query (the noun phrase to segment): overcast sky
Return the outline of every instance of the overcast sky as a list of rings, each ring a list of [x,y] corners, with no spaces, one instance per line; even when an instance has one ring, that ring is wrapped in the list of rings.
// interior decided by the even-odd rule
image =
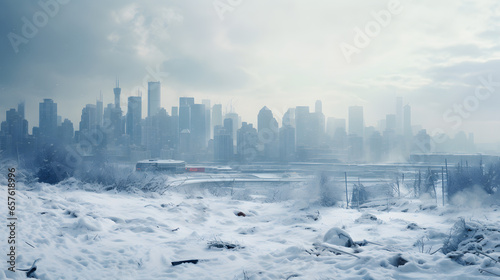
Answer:
[[[25,100],[30,127],[38,124],[38,104],[44,98],[51,98],[58,103],[58,114],[71,120],[77,129],[83,105],[96,101],[102,91],[105,104],[113,101],[112,89],[118,75],[122,89],[122,107],[126,107],[126,98],[145,90],[147,80],[160,80],[162,84],[162,104],[170,113],[170,106],[178,106],[178,97],[193,96],[198,104],[203,99],[209,99],[241,114],[244,121],[255,122],[258,111],[266,105],[279,117],[291,106],[308,105],[313,109],[315,100],[321,99],[325,116],[346,118],[348,105],[364,105],[366,125],[374,125],[387,114],[395,114],[395,97],[400,96],[413,108],[413,123],[423,125],[430,133],[435,129],[442,129],[451,135],[461,130],[475,133],[476,142],[500,142],[500,40],[500,7],[498,1],[404,1],[361,1],[301,0],[139,1],[67,1],[49,14],[35,1],[2,1],[0,5],[0,111],[0,121],[5,120],[5,110],[16,106],[20,100]],[[30,24],[38,24],[36,32],[29,28]],[[147,98],[143,91],[143,104]]]

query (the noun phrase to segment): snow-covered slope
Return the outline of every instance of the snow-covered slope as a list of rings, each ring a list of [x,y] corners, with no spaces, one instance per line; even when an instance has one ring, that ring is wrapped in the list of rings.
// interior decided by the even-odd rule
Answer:
[[[28,268],[38,258],[36,275],[41,279],[488,279],[495,276],[480,272],[480,268],[500,275],[500,265],[486,256],[471,254],[463,256],[469,265],[462,265],[446,256],[440,251],[430,254],[440,248],[460,216],[467,222],[473,220],[499,228],[500,216],[494,207],[476,209],[434,208],[419,200],[401,200],[388,211],[372,208],[358,210],[335,207],[322,207],[298,196],[279,202],[264,202],[260,199],[236,200],[230,196],[216,196],[202,189],[184,190],[180,188],[165,191],[162,195],[155,193],[129,193],[110,191],[94,192],[100,187],[80,184],[70,181],[54,186],[38,183],[30,186],[18,185],[18,214],[18,268]],[[336,255],[327,248],[340,249],[337,245],[323,242],[325,234],[333,227],[338,227],[350,235],[354,241],[370,241],[357,248],[341,247],[347,254]],[[24,279],[24,272],[11,273],[5,269],[0,274],[0,279],[9,278]],[[500,234],[486,237],[492,248],[500,244]],[[236,248],[209,248],[209,242],[220,244],[233,244]],[[172,267],[172,262],[193,259],[202,260],[195,264],[188,263]],[[1,242],[2,253],[7,251],[7,242]],[[497,259],[500,254],[493,252],[488,254]],[[6,212],[1,210],[2,220],[6,220]]]

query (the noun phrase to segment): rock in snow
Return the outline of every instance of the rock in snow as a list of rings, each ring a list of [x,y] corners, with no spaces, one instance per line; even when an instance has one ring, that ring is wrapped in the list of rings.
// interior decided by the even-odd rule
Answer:
[[[337,227],[332,227],[325,235],[323,241],[330,244],[347,247],[352,247],[354,244],[353,240],[347,232]]]

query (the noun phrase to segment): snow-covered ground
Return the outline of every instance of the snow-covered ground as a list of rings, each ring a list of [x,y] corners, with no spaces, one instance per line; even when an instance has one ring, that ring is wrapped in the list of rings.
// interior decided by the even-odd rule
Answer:
[[[321,207],[306,187],[292,187],[286,196],[265,199],[251,192],[223,194],[202,188],[172,188],[160,193],[96,191],[97,187],[70,180],[54,186],[38,183],[18,186],[17,268],[28,268],[38,258],[36,273],[39,279],[497,279],[494,275],[480,272],[480,268],[500,275],[500,265],[486,256],[479,254],[467,254],[462,257],[469,265],[461,265],[438,250],[449,235],[454,224],[462,217],[467,222],[478,222],[499,229],[500,216],[495,205],[476,209],[435,206],[435,200],[397,199],[388,211],[382,206],[358,210],[335,207]],[[330,246],[352,254],[335,254],[317,244],[329,246],[324,240],[324,235],[334,226],[343,229],[356,241],[374,242],[357,248]],[[483,245],[492,248],[500,248],[500,234],[484,236]],[[10,278],[24,279],[26,274],[22,272],[10,273],[5,267],[0,273],[0,279]],[[208,247],[209,242],[237,245],[234,249]],[[172,266],[172,262],[192,259],[202,260],[196,264],[189,263]],[[7,241],[1,243],[2,252],[7,252]],[[498,258],[500,253],[490,252],[489,257]],[[6,222],[6,211],[1,211],[1,219]],[[407,261],[403,266],[401,258]]]

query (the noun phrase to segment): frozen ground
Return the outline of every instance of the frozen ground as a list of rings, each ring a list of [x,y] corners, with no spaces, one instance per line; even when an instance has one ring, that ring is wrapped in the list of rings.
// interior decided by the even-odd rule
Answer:
[[[85,185],[71,180],[58,185],[34,184],[27,187],[19,184],[16,196],[18,201],[17,268],[29,268],[36,258],[38,279],[496,279],[496,276],[480,272],[480,268],[500,275],[500,265],[484,255],[466,254],[463,258],[469,265],[461,265],[444,255],[441,251],[431,254],[441,246],[460,216],[467,222],[478,222],[499,229],[500,215],[495,206],[473,209],[446,207],[432,207],[436,201],[399,200],[386,212],[383,206],[358,210],[318,206],[308,189],[294,188],[285,198],[269,200],[249,193],[242,195],[221,195],[202,188],[174,188],[161,194],[137,192],[131,193],[108,191],[95,192],[96,186]],[[357,249],[341,248],[354,256],[343,254],[339,255],[312,245],[322,243],[324,235],[333,227],[343,228],[355,241],[373,241]],[[489,248],[500,248],[500,234],[486,236],[482,244]],[[5,267],[0,273],[0,279],[10,278],[25,279],[25,273],[9,274]],[[210,242],[226,242],[238,246],[233,249],[207,247]],[[202,259],[197,263],[172,266],[171,261]],[[1,243],[1,252],[7,252],[7,241]],[[398,266],[398,255],[408,262]],[[6,211],[1,211],[1,219],[6,222]],[[487,255],[498,258],[500,253],[492,252]]]

